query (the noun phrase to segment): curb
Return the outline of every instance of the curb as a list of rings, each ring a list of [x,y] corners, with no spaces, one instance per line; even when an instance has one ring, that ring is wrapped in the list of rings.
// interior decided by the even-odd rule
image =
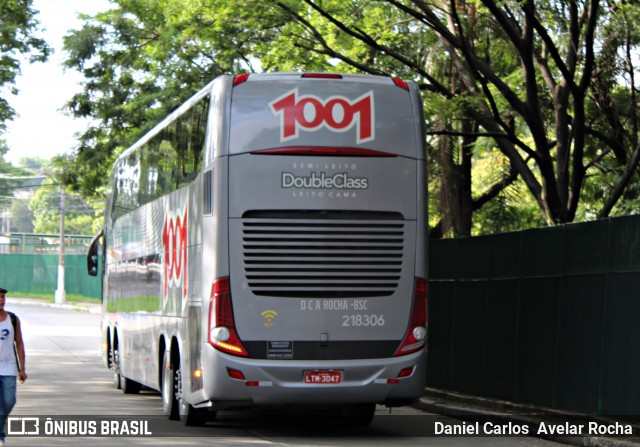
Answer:
[[[427,388],[422,398],[412,405],[413,408],[462,420],[469,419],[491,419],[505,424],[509,423],[527,425],[532,428],[527,436],[535,437],[569,445],[592,447],[640,447],[640,437],[633,436],[619,437],[587,435],[561,435],[538,433],[537,428],[541,423],[552,424],[561,424],[570,421],[578,423],[596,422],[603,425],[619,423],[632,426],[634,433],[640,433],[640,427],[637,423],[626,421],[622,422],[611,418],[599,416],[568,412],[498,400],[466,395],[431,388]]]

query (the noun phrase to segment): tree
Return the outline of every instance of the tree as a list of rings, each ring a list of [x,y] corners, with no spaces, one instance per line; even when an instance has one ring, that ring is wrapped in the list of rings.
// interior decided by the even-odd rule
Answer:
[[[607,216],[633,178],[640,156],[637,142],[637,103],[635,98],[634,61],[638,51],[637,2],[607,3],[596,0],[556,2],[526,0],[522,1],[412,1],[348,2],[303,0],[304,6],[292,7],[290,2],[271,0],[292,17],[291,25],[283,34],[289,45],[320,54],[370,73],[391,73],[389,66],[402,73],[411,72],[414,80],[422,81],[428,102],[435,94],[443,100],[432,102],[441,106],[444,99],[449,105],[449,120],[438,119],[438,114],[426,107],[431,120],[430,135],[449,137],[436,143],[443,145],[439,153],[452,152],[451,137],[461,139],[456,145],[459,163],[447,163],[440,159],[440,167],[457,189],[451,188],[453,201],[475,211],[483,201],[469,198],[470,155],[481,137],[489,137],[509,161],[510,167],[501,181],[488,189],[489,195],[514,181],[516,176],[522,180],[549,225],[575,220],[586,182],[600,177],[596,169],[607,163],[615,172],[614,186],[603,199],[599,216]],[[409,27],[408,39],[419,42],[428,31],[438,38],[426,53],[408,51],[420,44],[399,43],[388,37],[380,26],[361,19],[380,6],[389,10],[388,28]],[[626,104],[614,102],[622,75],[630,86]],[[368,47],[367,58],[349,56],[354,47]],[[448,66],[437,56],[432,63],[424,58],[435,51],[449,60]],[[329,35],[341,37],[328,40]],[[462,232],[471,226],[466,223]]]
[[[49,164],[49,160],[38,157],[22,157],[18,162],[18,166],[31,171],[37,173],[43,172],[44,168]]]
[[[264,10],[251,10],[256,5],[230,0],[117,0],[117,7],[92,17],[84,17],[85,23],[82,29],[73,31],[65,37],[65,49],[70,53],[65,66],[82,71],[86,80],[83,92],[73,97],[67,106],[73,116],[93,118],[95,123],[81,135],[79,148],[74,158],[58,158],[57,164],[65,167],[65,183],[90,195],[95,193],[102,184],[115,156],[135,141],[170,112],[219,74],[252,70],[252,49],[273,34],[272,24],[278,17],[272,17]]]
[[[0,92],[0,133],[6,129],[6,121],[13,119],[15,113],[4,96],[7,91],[12,94],[19,93],[15,87],[15,80],[20,71],[20,60],[19,55],[29,56],[29,62],[42,62],[46,60],[51,50],[43,39],[35,37],[39,24],[36,18],[36,12],[32,7],[32,0],[3,0],[0,4],[0,16],[2,20],[0,27]]]
[[[56,234],[60,231],[60,186],[51,178],[47,178],[43,183],[29,203],[29,207],[34,215],[34,229],[35,233]],[[93,235],[100,226],[96,222],[100,216],[96,216],[96,211],[92,205],[87,203],[77,194],[65,191],[65,233],[77,235]]]
[[[511,204],[510,195],[528,193],[545,223],[552,224],[609,215],[618,203],[634,204],[630,193],[638,188],[637,166],[640,159],[635,71],[640,35],[636,0],[609,3],[601,0],[534,1],[457,0],[426,2],[422,0],[248,0],[240,4],[226,0],[118,0],[116,9],[88,20],[84,28],[71,34],[66,43],[71,55],[67,65],[83,70],[87,81],[84,92],[69,103],[74,115],[95,117],[101,124],[86,131],[77,157],[72,161],[74,177],[66,180],[91,191],[101,182],[114,154],[126,146],[206,81],[220,73],[251,69],[255,61],[265,70],[325,70],[394,75],[416,81],[423,90],[428,127],[429,155],[441,194],[435,203],[446,210],[446,219],[434,223],[435,234],[469,235],[474,227],[472,214],[493,215],[494,228],[504,228],[500,217]],[[482,154],[496,154],[499,171],[482,182],[474,181]],[[516,214],[523,225],[541,221],[529,212]]]
[[[29,199],[16,199],[15,197],[9,209],[11,217],[11,231],[22,233],[34,233],[34,213],[29,207]]]

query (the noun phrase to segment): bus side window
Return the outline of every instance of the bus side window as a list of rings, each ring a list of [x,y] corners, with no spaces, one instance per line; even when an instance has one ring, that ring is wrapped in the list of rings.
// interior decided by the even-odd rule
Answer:
[[[195,180],[200,170],[205,139],[207,114],[208,112],[208,100],[202,100],[194,105],[190,111],[186,113],[176,120],[174,130],[175,149],[177,157],[176,163],[174,167],[175,172],[176,188],[180,188]]]
[[[204,173],[203,180],[203,213],[206,215],[211,215],[213,210],[212,195],[212,170],[209,170]]]

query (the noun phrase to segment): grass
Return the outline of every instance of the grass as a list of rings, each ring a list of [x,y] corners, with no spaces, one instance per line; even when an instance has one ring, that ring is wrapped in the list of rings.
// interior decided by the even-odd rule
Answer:
[[[40,299],[50,303],[54,303],[56,297],[52,294],[32,293],[10,292],[6,295],[13,298],[29,298]],[[100,298],[81,296],[83,295],[70,294],[66,294],[66,302],[71,303],[96,303],[96,304],[101,302]]]

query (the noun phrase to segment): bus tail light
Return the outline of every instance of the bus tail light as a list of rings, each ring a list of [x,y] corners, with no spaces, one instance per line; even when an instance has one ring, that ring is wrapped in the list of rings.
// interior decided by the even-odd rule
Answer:
[[[228,277],[224,277],[215,281],[212,287],[210,301],[208,327],[208,339],[210,344],[215,348],[221,351],[238,356],[249,357],[249,355],[242,343],[236,331],[235,326],[230,289],[230,282]]]
[[[250,75],[251,74],[245,73],[243,74],[241,74],[234,77],[233,83],[233,87],[234,87],[247,81]]]
[[[231,368],[227,368],[228,373],[229,377],[230,377],[237,380],[246,381],[246,379],[242,371],[236,370]]]
[[[427,331],[427,283],[425,279],[421,278],[416,278],[414,292],[413,301],[410,324],[406,333],[400,345],[393,356],[399,356],[409,354],[417,351],[423,348],[426,343]]]
[[[393,77],[392,80],[394,84],[398,87],[403,89],[407,91],[409,91],[409,87],[407,83],[403,80],[399,78],[395,77]]]
[[[343,78],[341,74],[331,73],[305,73],[300,77],[310,79],[308,78],[325,79],[341,79]]]

